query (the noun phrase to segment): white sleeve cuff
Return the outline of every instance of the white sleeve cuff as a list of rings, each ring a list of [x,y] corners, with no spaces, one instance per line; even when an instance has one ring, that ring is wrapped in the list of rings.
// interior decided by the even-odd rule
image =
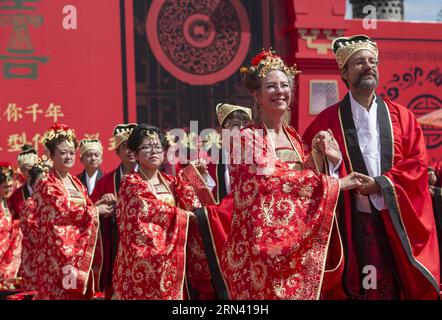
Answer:
[[[336,178],[339,178],[339,173],[338,171],[342,163],[342,159],[341,158],[335,168],[334,164],[333,166],[332,160],[331,162],[327,157],[327,161],[329,170],[329,175]]]
[[[213,179],[209,173],[207,176],[207,182],[206,180],[207,187],[208,187],[211,192],[216,185],[216,183]]]
[[[376,209],[380,211],[386,209],[384,198],[382,192],[381,193],[377,193],[369,194],[369,197],[372,203]]]

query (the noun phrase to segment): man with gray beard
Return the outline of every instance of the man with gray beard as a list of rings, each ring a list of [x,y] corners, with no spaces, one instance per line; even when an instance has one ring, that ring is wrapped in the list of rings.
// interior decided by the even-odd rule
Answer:
[[[315,134],[322,130],[328,130],[333,149],[341,151],[343,160],[339,174],[345,176],[353,171],[365,174],[362,185],[359,189],[341,192],[337,210],[337,219],[330,243],[322,290],[322,299],[437,299],[440,295],[440,268],[437,236],[431,200],[428,188],[427,153],[423,133],[412,111],[375,93],[379,80],[377,43],[365,35],[336,38],[332,45],[340,71],[340,75],[349,90],[343,100],[321,112],[309,126],[303,136],[306,143],[324,152],[324,143],[312,140]]]

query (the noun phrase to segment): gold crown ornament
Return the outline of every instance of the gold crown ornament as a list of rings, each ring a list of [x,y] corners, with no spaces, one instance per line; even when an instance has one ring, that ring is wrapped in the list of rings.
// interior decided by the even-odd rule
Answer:
[[[98,139],[82,139],[80,142],[80,157],[83,157],[84,153],[88,152],[86,151],[94,150],[98,151],[101,154],[103,154],[103,147],[101,143]]]
[[[114,132],[113,132],[115,140],[115,148],[118,149],[121,144],[126,141],[127,141],[134,128],[138,125],[134,123],[130,123],[128,124],[119,124],[114,128]]]
[[[218,103],[216,107],[216,112],[217,116],[220,126],[222,126],[225,120],[232,112],[237,111],[241,111],[245,112],[248,116],[250,121],[252,120],[252,111],[250,108],[224,103]]]
[[[159,139],[159,136],[157,131],[152,129],[147,129],[142,131],[142,134],[148,138],[150,140],[155,140]]]
[[[40,158],[38,158],[36,163],[34,166],[38,167],[43,173],[48,173],[49,171],[52,167],[52,162],[49,158],[44,155]]]
[[[67,138],[66,143],[70,146],[74,146],[74,140],[76,137],[74,129],[69,128],[67,125],[63,124],[54,123],[45,133],[41,142],[45,145],[50,141],[57,138],[58,138],[62,136]]]
[[[376,58],[378,58],[378,50],[377,43],[365,35],[356,35],[349,37],[340,37],[335,39],[332,44],[332,49],[335,54],[337,63],[340,69],[344,67],[349,58],[355,53],[361,50],[366,50],[370,51],[375,54]]]
[[[21,168],[27,164],[34,165],[36,162],[38,157],[36,151],[32,146],[28,145],[23,145],[22,150],[19,154],[17,158],[17,162],[20,169]]]
[[[286,75],[293,78],[297,75],[301,73],[297,68],[296,64],[290,67],[286,66],[282,58],[278,55],[271,48],[268,50],[263,50],[252,59],[251,63],[251,67],[241,67],[240,70],[241,74],[251,73],[255,73],[259,78],[264,78],[270,71],[277,70],[283,71]]]

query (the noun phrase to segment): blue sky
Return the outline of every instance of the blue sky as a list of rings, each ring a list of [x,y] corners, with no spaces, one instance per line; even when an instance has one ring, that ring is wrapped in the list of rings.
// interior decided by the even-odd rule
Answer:
[[[424,21],[436,21],[438,13],[442,7],[442,0],[404,0],[405,14],[405,20]],[[346,18],[351,18],[351,6],[348,0],[347,1],[347,7]]]

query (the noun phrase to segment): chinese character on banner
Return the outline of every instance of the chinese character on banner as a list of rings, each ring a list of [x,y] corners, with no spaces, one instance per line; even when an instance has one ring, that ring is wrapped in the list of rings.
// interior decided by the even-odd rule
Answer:
[[[14,121],[12,122],[17,122],[18,120],[23,118],[22,113],[22,108],[17,106],[15,103],[9,103],[7,108],[3,115],[6,116],[7,121],[9,122]]]
[[[8,152],[20,152],[23,145],[26,144],[27,144],[26,133],[24,132],[20,134],[13,134],[9,135],[7,143],[8,143]]]
[[[36,103],[26,107],[26,109],[25,113],[28,114],[32,114],[33,123],[37,121],[37,114],[42,114],[44,110],[40,109],[39,105]]]
[[[11,30],[9,39],[5,54],[0,54],[0,59],[3,63],[3,78],[8,79],[24,78],[31,79],[38,79],[38,64],[47,63],[50,58],[36,55],[33,48],[29,33],[29,26],[36,28],[40,27],[43,23],[43,16],[27,14],[22,11],[32,11],[37,8],[30,6],[26,6],[26,2],[39,2],[39,0],[0,0],[0,26],[5,29]],[[1,10],[20,10],[20,12],[4,14]],[[4,33],[3,29],[1,32]]]
[[[53,121],[56,122],[58,121],[58,117],[63,117],[64,115],[61,111],[61,106],[59,105],[55,105],[52,103],[51,102],[45,113],[45,117],[53,117]]]
[[[38,2],[41,0],[0,0],[0,2],[6,2],[6,5],[4,4],[0,6],[0,9],[11,10],[34,10],[37,8],[23,5],[23,3],[30,2]],[[8,4],[9,2],[9,6]]]
[[[43,136],[41,134],[37,133],[37,135],[36,133],[32,139],[32,143],[34,147],[34,149],[38,152],[40,144],[42,143]]]
[[[108,151],[111,151],[116,149],[116,144],[115,137],[111,137],[110,136],[109,141]]]

